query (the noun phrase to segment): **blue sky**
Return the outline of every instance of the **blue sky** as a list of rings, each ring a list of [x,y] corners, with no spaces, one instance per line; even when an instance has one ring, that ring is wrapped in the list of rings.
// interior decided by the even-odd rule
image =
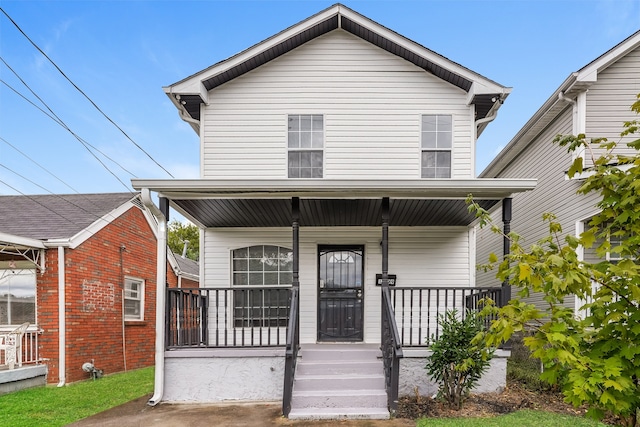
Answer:
[[[0,0],[0,6],[20,27],[125,133],[176,178],[198,178],[199,147],[196,133],[178,117],[177,111],[161,89],[236,53],[332,5],[333,1],[64,1]],[[460,64],[513,89],[497,116],[477,142],[477,170],[478,174],[573,70],[578,70],[640,28],[640,0],[533,0],[469,1],[455,0],[371,1],[343,1],[346,6]],[[0,194],[30,194],[129,191],[132,174],[139,178],[170,178],[167,174],[102,115],[38,52],[4,14],[0,14],[0,55],[5,63],[0,64]],[[78,136],[120,164],[128,173],[96,152],[110,172],[98,162],[78,140],[14,91],[47,110],[20,80],[21,78]]]

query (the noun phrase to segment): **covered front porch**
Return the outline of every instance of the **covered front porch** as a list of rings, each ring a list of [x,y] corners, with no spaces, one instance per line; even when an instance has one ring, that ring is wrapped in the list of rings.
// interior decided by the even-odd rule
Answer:
[[[450,309],[475,309],[480,298],[487,297],[499,302],[509,297],[508,288],[500,287],[479,289],[474,287],[475,253],[474,214],[469,212],[465,200],[469,193],[486,210],[508,199],[512,193],[533,188],[534,182],[527,180],[448,180],[381,182],[361,181],[335,182],[307,180],[265,183],[190,181],[149,182],[136,180],[133,187],[159,192],[161,211],[166,221],[169,204],[203,229],[201,288],[168,288],[163,296],[162,363],[162,392],[161,400],[194,400],[212,390],[209,400],[282,400],[285,416],[301,402],[301,378],[296,379],[296,363],[314,358],[310,350],[319,344],[322,350],[372,345],[380,367],[386,409],[394,411],[400,391],[412,390],[414,363],[400,362],[404,355],[425,358],[430,338],[439,336],[438,315]],[[248,283],[239,278],[245,249],[248,253],[247,262],[262,260],[263,265],[279,266],[280,276],[265,267],[248,268]],[[251,283],[254,272],[277,282]],[[197,386],[188,376],[198,375]]]

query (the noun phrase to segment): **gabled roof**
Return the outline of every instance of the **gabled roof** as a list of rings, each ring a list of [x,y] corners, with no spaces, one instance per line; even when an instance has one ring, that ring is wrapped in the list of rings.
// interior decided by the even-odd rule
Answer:
[[[135,193],[105,193],[103,194],[42,195],[12,196],[0,196],[0,233],[43,241],[54,239],[70,239],[97,222],[111,222],[116,216],[109,215],[124,205],[131,205],[139,196]]]
[[[476,119],[481,119],[488,116],[498,109],[511,90],[456,63],[340,4],[336,4],[285,30],[233,56],[178,82],[164,88],[165,92],[180,111],[182,118],[191,123],[195,130],[199,131],[200,104],[208,102],[208,91],[248,72],[322,35],[338,29],[344,30],[413,64],[468,93],[468,103],[476,105]],[[478,134],[482,131],[486,123],[479,125]]]
[[[198,262],[185,257],[184,258],[179,254],[169,251],[168,252],[168,256],[169,262],[176,276],[182,276],[194,281],[199,281],[199,264]]]
[[[501,152],[500,152],[478,177],[489,178],[498,176],[505,167],[511,163],[529,144],[533,142],[540,133],[569,105],[563,98],[572,99],[579,93],[586,90],[597,81],[598,74],[640,46],[640,31],[638,31],[579,70],[570,74],[567,78],[520,130]]]

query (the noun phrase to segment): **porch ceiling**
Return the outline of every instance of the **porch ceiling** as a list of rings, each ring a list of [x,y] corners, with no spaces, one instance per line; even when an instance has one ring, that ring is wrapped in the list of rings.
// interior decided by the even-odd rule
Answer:
[[[131,181],[135,189],[149,189],[168,199],[173,207],[193,221],[204,227],[289,227],[292,219],[291,197],[300,197],[300,226],[377,226],[381,224],[381,206],[383,197],[390,197],[390,226],[420,226],[469,225],[476,217],[468,211],[465,200],[470,193],[484,209],[489,209],[504,198],[514,193],[530,190],[535,187],[536,180],[502,179],[391,180],[311,180],[266,180],[262,181],[240,180],[142,180],[136,179]]]
[[[292,210],[291,199],[172,199],[172,203],[175,208],[206,227],[291,227]],[[379,226],[381,222],[381,214],[382,199],[300,199],[300,223],[301,227],[320,226]],[[475,219],[475,215],[468,212],[467,206],[464,200],[431,200],[391,199],[390,204],[390,226],[451,226],[468,225]],[[489,209],[501,200],[481,200],[477,202],[485,209]]]

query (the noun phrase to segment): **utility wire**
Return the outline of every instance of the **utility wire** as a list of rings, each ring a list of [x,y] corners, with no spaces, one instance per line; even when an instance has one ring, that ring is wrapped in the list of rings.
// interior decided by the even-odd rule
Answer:
[[[168,174],[171,178],[175,178],[172,174],[159,163],[146,151],[139,145],[119,126],[107,115],[102,111],[98,105],[77,86],[58,66],[39,46],[35,44],[10,16],[6,13],[2,7],[0,7],[0,11],[5,15],[24,37],[61,73],[61,75],[79,92],[112,124],[132,143],[153,161],[158,166]]]
[[[5,139],[0,136],[0,141],[1,141],[8,145],[23,156],[53,177],[54,178],[63,184],[76,193],[79,194],[81,193],[57,176],[48,170],[16,147]]]
[[[81,206],[65,198],[61,195],[57,194],[28,178],[8,167],[0,163],[0,167],[5,169],[23,179],[47,192],[52,195],[75,207],[96,218],[96,219],[108,222],[106,218],[88,210]],[[86,195],[79,194],[95,206],[98,207],[86,197]],[[39,203],[41,206],[45,206],[49,211],[55,212],[50,208],[43,205]],[[62,214],[55,213],[59,216],[63,216]],[[36,201],[28,196],[32,201]],[[70,222],[74,223],[73,221],[66,219]],[[92,236],[95,233],[91,233]]]
[[[44,114],[56,123],[68,131],[82,143],[87,145],[96,151],[119,167],[125,172],[132,176],[132,177],[137,178],[137,176],[131,172],[115,160],[96,147],[77,135],[73,132],[62,122],[57,118],[53,116],[25,96],[6,82],[0,78],[0,83],[2,83],[15,93]],[[2,61],[13,73],[17,75],[14,70],[10,67],[2,57],[0,57],[0,61]]]
[[[69,219],[45,205],[41,203],[34,198],[27,195],[23,193],[19,190],[6,182],[0,179],[0,183],[1,183],[15,191],[21,195],[28,198],[29,199],[60,217],[66,221],[70,223],[75,224],[75,222]]]
[[[79,136],[72,131],[64,122],[60,117],[56,115],[54,111],[49,107],[47,103],[38,96],[30,87],[1,57],[2,61],[14,74],[32,94],[36,97],[63,126],[75,137],[96,160],[113,176],[126,188],[128,192],[131,192],[128,186],[112,171],[107,167],[101,159],[92,152]]]

